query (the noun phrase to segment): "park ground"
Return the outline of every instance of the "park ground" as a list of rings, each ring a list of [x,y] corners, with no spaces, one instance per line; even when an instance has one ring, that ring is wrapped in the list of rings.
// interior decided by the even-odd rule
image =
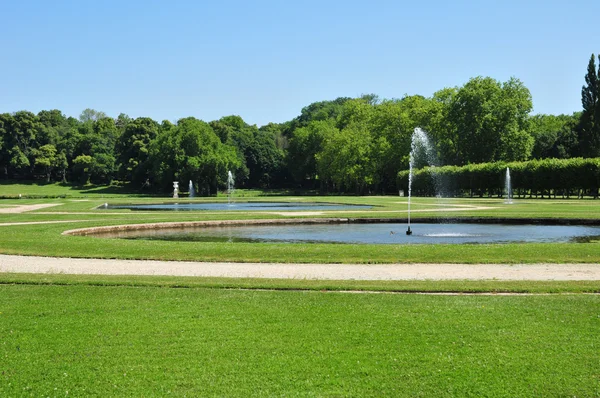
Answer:
[[[68,229],[149,222],[316,217],[406,217],[406,199],[397,197],[266,197],[246,196],[237,200],[300,200],[374,204],[373,211],[327,214],[248,214],[99,211],[95,208],[107,202],[132,203],[170,201],[166,198],[121,195],[99,189],[74,190],[61,187],[3,186],[3,195],[15,197],[0,201],[0,267],[6,267],[0,275],[0,394],[7,396],[161,395],[246,396],[600,396],[600,283],[597,273],[600,256],[600,243],[482,245],[426,248],[344,248],[340,245],[230,244],[186,244],[182,242],[131,242],[61,234]],[[499,199],[415,199],[415,217],[539,218],[600,219],[600,206],[594,200],[523,200],[507,206]],[[201,262],[208,270],[224,263],[231,270],[251,266],[276,269],[318,267],[334,269],[413,269],[402,277],[372,278],[292,275],[292,279],[252,274],[199,276],[169,275],[165,272],[134,272],[138,264],[160,264],[167,270]],[[487,278],[484,266],[514,272],[545,272],[537,268],[572,270],[570,278]],[[414,277],[426,268],[439,271],[438,262],[455,269],[445,278]],[[119,271],[106,276],[94,271],[105,261],[119,264]],[[469,278],[456,270],[462,267],[483,273],[480,278]],[[42,267],[45,261],[50,268],[26,269],[24,263]]]

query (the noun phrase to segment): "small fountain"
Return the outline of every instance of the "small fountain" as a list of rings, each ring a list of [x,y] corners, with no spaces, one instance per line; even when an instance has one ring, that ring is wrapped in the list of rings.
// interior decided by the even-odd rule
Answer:
[[[410,214],[412,190],[413,174],[413,170],[415,167],[417,159],[422,158],[424,154],[426,163],[432,166],[436,165],[435,157],[432,146],[430,143],[426,133],[420,128],[415,128],[411,140],[411,149],[409,163],[409,174],[408,197],[408,228],[405,235],[411,235],[412,233],[410,225]]]
[[[511,181],[510,170],[507,166],[506,170],[505,181],[505,185],[506,197],[505,204],[511,204],[513,203],[512,198],[512,190]]]
[[[189,184],[189,198],[194,198],[195,196],[195,192],[193,183],[190,179]]]
[[[173,184],[173,198],[179,198],[179,194],[178,196],[179,190],[179,183],[176,181],[174,181]]]
[[[227,188],[228,205],[231,205],[232,196],[234,191],[234,178],[231,172],[232,171],[228,171]]]

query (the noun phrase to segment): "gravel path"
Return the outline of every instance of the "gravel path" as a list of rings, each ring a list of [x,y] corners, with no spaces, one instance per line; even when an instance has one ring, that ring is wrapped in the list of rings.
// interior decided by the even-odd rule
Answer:
[[[9,214],[13,214],[27,212],[52,207],[62,205],[59,203],[49,203],[45,204],[25,205],[8,205],[5,207],[0,208],[0,213]]]
[[[513,265],[501,264],[397,264],[375,265],[353,264],[287,264],[265,263],[220,263],[165,261],[94,259],[85,259],[0,255],[0,272],[9,273],[54,273],[77,274],[128,275],[156,275],[271,278],[338,280],[522,280],[600,280],[600,264],[524,264]]]

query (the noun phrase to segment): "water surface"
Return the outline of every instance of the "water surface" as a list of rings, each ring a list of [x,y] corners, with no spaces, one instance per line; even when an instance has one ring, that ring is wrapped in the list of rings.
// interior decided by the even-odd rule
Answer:
[[[533,242],[583,242],[600,239],[600,226],[556,225],[514,225],[492,224],[412,224],[411,228],[413,233],[410,237],[405,234],[406,224],[385,223],[355,224],[341,223],[343,224],[298,224],[202,227],[113,232],[101,236],[116,238],[203,242],[261,242],[284,243],[327,243],[350,244],[459,244]]]

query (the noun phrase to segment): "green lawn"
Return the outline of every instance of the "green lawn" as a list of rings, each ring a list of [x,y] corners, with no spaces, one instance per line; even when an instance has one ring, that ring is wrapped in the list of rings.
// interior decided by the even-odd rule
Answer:
[[[572,293],[600,293],[600,283],[596,281],[510,281],[488,280],[410,280],[406,281],[398,280],[323,280],[244,278],[159,276],[113,275],[81,275],[0,273],[0,284],[35,285],[135,287],[179,288],[234,289],[300,291],[334,291],[418,293],[422,292],[435,293],[457,293],[488,294],[513,293],[541,294]]]
[[[510,296],[439,296],[230,290],[193,288],[183,289],[140,287],[0,285],[0,396],[127,396],[327,396],[598,396],[600,392],[600,354],[599,345],[600,299],[596,295]]]

